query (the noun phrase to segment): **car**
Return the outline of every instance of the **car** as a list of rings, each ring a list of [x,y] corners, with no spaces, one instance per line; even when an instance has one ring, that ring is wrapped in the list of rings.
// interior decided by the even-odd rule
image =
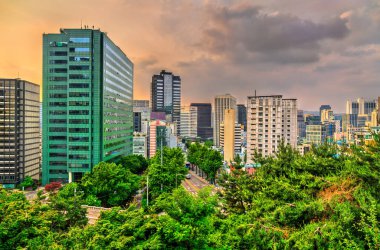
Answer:
[[[187,174],[185,177],[187,178],[185,179],[190,179],[191,178],[191,174]]]

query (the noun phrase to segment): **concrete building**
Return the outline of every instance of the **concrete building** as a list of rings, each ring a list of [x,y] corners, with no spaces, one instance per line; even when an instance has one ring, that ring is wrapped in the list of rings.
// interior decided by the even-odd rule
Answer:
[[[322,124],[318,124],[320,125],[307,125],[306,128],[306,143],[311,144],[319,145],[325,143],[326,141],[327,136],[326,131],[326,126]]]
[[[356,127],[365,127],[367,123],[371,122],[371,116],[372,112],[376,109],[378,100],[366,100],[362,98],[358,98],[357,100],[353,101],[348,100],[346,103],[346,114],[344,120],[343,129],[346,131],[351,128]]]
[[[324,109],[323,111],[322,109],[321,116],[321,121],[322,123],[327,122],[332,122],[334,119],[334,115],[332,110],[328,109]]]
[[[118,46],[114,44],[107,34],[98,30],[84,28],[86,29],[61,29],[59,34],[43,34],[43,41],[43,165],[42,184],[44,185],[53,181],[66,182],[77,181],[95,165],[101,161],[110,161],[116,157],[132,154],[133,146],[133,64]]]
[[[234,109],[225,109],[224,114],[224,120],[221,125],[220,128],[220,144],[223,149],[224,160],[228,162],[232,161],[235,155],[235,129],[236,117],[236,113]],[[241,142],[241,130],[240,132],[240,144]]]
[[[321,118],[322,120],[322,114],[323,110],[331,110],[332,109],[330,105],[321,105],[319,111],[319,115]]]
[[[181,80],[180,76],[176,76],[170,72],[165,72],[167,71],[163,70],[157,75],[153,75],[151,85],[151,104],[152,112],[165,112],[166,118],[164,119],[168,122],[173,122],[177,124],[177,129],[179,133],[180,125],[180,119],[181,97]]]
[[[135,132],[134,131],[133,142],[133,154],[137,155],[141,155],[145,157],[146,158],[148,157],[147,136],[145,133]]]
[[[283,140],[285,144],[289,144],[295,148],[297,144],[297,99],[283,99],[281,95],[271,95],[269,96],[249,96],[247,103],[247,158],[248,162],[252,162],[252,158],[255,151],[256,150],[264,156],[271,155],[277,151],[278,147]]]
[[[40,86],[24,80],[18,79],[0,79],[0,131],[0,184],[8,188],[13,188],[26,177],[29,176],[35,179],[39,179],[40,173],[40,147],[41,143],[40,134],[40,120],[39,116],[40,102]]]
[[[161,149],[162,147],[166,147],[173,148],[178,146],[178,140],[176,134],[177,124],[175,123],[168,123],[164,121],[158,120],[153,120],[155,121],[150,121],[149,126],[149,140],[148,138],[149,153],[148,157],[152,157],[155,155],[156,151]]]
[[[133,100],[133,104],[134,122],[134,131],[137,132],[141,132],[146,134],[148,133],[147,128],[147,122],[150,121],[151,111],[150,112],[149,101],[147,100]]]
[[[298,135],[298,142],[300,143],[306,136],[306,128],[305,121],[304,117],[303,110],[298,110],[297,113],[297,117]]]
[[[214,125],[213,129],[214,135],[214,145],[217,147],[221,146],[220,145],[220,125],[224,120],[224,110],[227,109],[233,109],[236,111],[237,108],[236,103],[236,98],[229,94],[224,94],[226,95],[219,95],[215,97],[214,104]]]
[[[197,123],[196,121],[197,127],[197,137],[203,140],[213,139],[212,117],[212,108],[211,103],[191,103],[190,105],[191,107],[195,107],[197,110]]]
[[[197,120],[198,108],[193,106],[182,106],[181,109],[180,130],[180,136],[183,138],[197,138]]]

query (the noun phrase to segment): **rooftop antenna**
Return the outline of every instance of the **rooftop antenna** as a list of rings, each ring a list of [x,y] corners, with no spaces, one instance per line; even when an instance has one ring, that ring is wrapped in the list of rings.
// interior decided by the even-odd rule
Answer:
[[[81,30],[82,28],[82,18],[81,20]]]
[[[256,97],[256,88],[255,90],[255,99]]]

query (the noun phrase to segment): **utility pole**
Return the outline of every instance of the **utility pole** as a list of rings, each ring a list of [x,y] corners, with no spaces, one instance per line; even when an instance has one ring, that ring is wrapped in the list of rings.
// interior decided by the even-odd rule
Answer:
[[[149,178],[147,174],[147,208],[149,204]]]

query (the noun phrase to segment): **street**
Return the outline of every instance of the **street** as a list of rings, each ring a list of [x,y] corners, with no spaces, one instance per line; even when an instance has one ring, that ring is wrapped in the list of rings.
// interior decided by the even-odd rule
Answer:
[[[210,185],[206,180],[196,175],[197,174],[193,171],[189,170],[190,175],[191,173],[191,178],[189,179],[185,179],[182,183],[182,184],[186,190],[193,194],[197,194],[198,191],[203,188]]]

